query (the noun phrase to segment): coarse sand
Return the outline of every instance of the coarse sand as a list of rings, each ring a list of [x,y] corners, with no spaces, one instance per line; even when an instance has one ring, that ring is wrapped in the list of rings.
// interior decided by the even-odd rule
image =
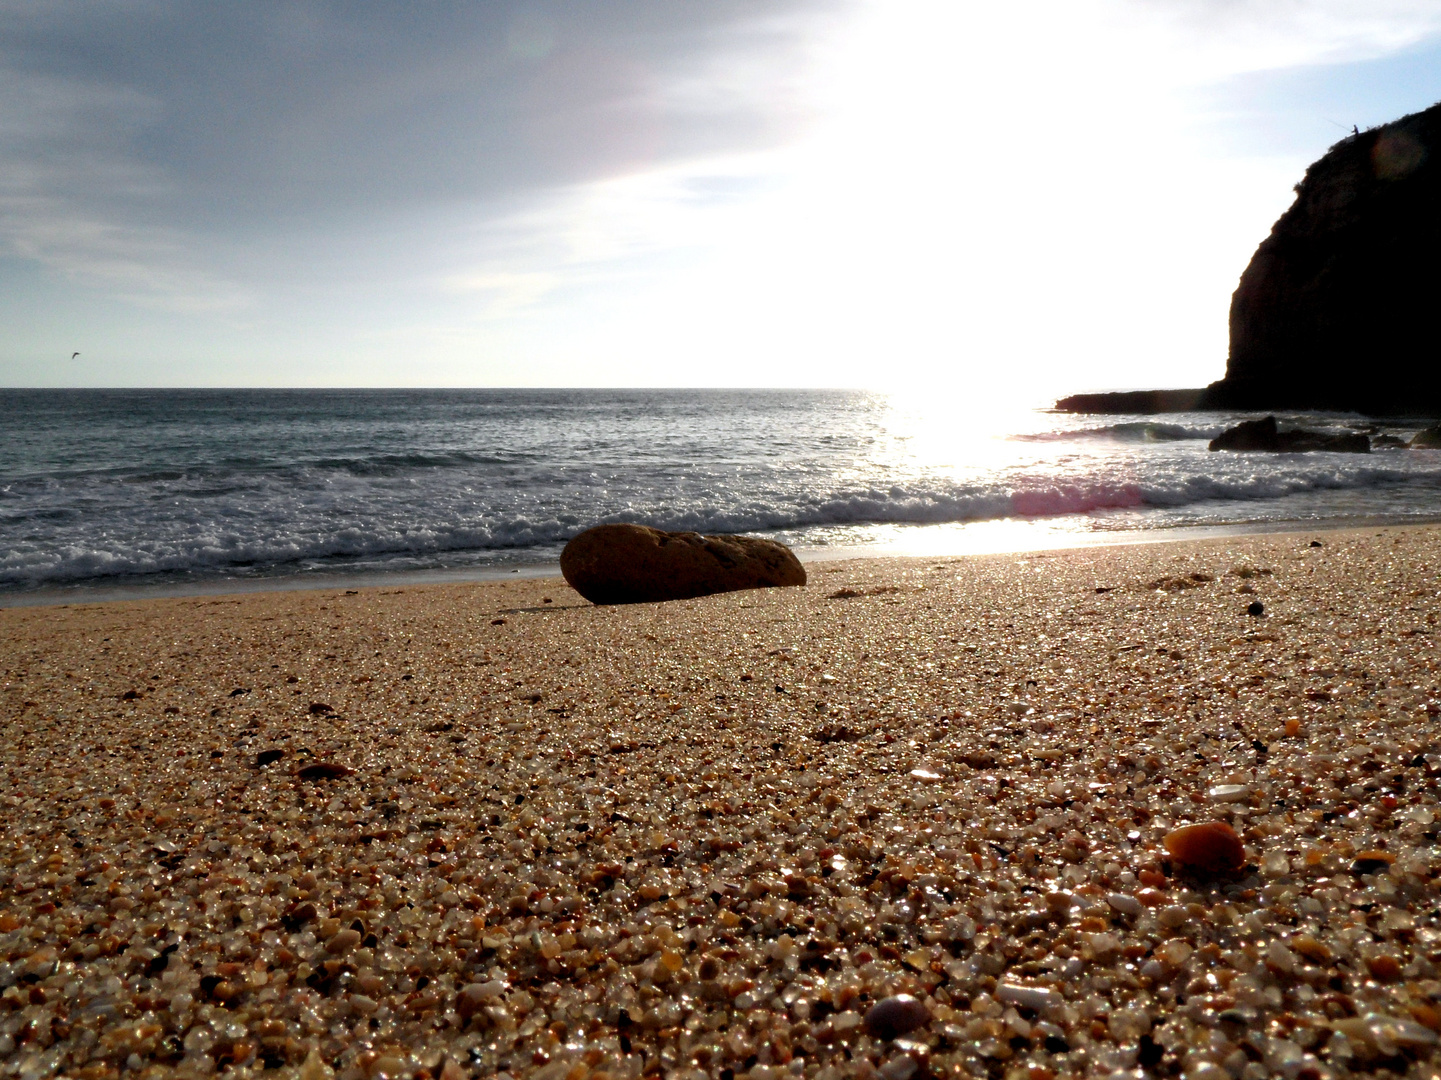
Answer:
[[[1441,528],[1412,526],[995,556],[812,564],[809,585],[631,607],[593,608],[556,579],[169,599],[0,610],[0,1077],[274,1074],[321,1077],[840,1077],[1181,1075],[1199,1080],[1435,1073],[1441,1067],[1438,896]],[[1183,824],[1229,822],[1245,846],[1239,870],[1187,870],[1163,841]]]

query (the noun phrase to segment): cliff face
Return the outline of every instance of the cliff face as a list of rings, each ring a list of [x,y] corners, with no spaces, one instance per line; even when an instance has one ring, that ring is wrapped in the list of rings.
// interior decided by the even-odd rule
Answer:
[[[1383,414],[1441,414],[1441,104],[1340,142],[1307,170],[1292,207],[1279,219],[1246,268],[1231,303],[1230,352],[1225,379],[1207,388],[1206,405],[1233,408],[1319,408]]]

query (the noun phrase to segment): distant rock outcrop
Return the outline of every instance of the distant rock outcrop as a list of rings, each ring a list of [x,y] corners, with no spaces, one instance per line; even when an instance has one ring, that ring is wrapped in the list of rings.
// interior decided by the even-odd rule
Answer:
[[[1288,452],[1328,451],[1333,452],[1366,453],[1371,449],[1369,438],[1363,433],[1334,433],[1301,429],[1279,431],[1275,416],[1268,416],[1261,419],[1242,422],[1226,430],[1208,444],[1209,450]]]
[[[1072,413],[1110,414],[1149,414],[1189,411],[1203,407],[1202,403],[1206,390],[1199,389],[1147,390],[1077,394],[1058,400],[1055,405],[1056,411]]]
[[[666,532],[635,524],[607,524],[588,529],[568,542],[559,560],[565,580],[585,598],[597,604],[619,604],[684,599],[737,590],[806,584],[806,572],[789,547],[771,540],[740,536],[704,536],[691,532]]]
[[[1207,389],[1207,405],[1228,408],[1312,408],[1383,414],[1434,415],[1441,411],[1441,138],[1441,104],[1342,141],[1306,171],[1295,200],[1254,254],[1233,297],[1230,318],[1230,354],[1225,378]]]

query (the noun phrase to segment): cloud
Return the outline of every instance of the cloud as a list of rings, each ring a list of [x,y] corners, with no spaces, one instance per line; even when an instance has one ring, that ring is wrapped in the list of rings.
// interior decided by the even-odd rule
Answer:
[[[1166,50],[1169,58],[1201,79],[1216,79],[1247,72],[1304,65],[1339,63],[1370,59],[1404,50],[1441,32],[1441,8],[1432,0],[1129,0],[1132,6],[1169,30],[1172,48]]]
[[[25,72],[13,67],[0,67],[0,96],[9,106],[0,117],[0,241],[12,256],[31,261],[82,286],[101,289],[133,302],[175,310],[208,311],[232,309],[245,303],[241,291],[203,268],[192,256],[190,238],[158,212],[134,214],[132,208],[158,205],[174,195],[174,188],[160,169],[126,154],[127,141],[158,120],[164,110],[159,100],[133,89]]]
[[[553,274],[540,272],[518,273],[493,272],[456,275],[442,280],[441,286],[446,292],[464,295],[479,295],[486,304],[477,317],[481,319],[494,319],[505,318],[530,308],[552,291],[559,279]]]
[[[128,227],[76,215],[54,202],[29,204],[0,199],[0,225],[15,255],[35,262],[82,285],[103,290],[122,299],[148,307],[187,312],[227,312],[247,307],[252,299],[244,288],[195,265],[190,237],[173,229]]]
[[[253,221],[255,214],[317,214],[455,199],[490,199],[540,187],[585,182],[656,163],[782,137],[791,95],[784,91],[786,67],[816,0],[790,0],[774,9],[736,0],[684,6],[655,0],[601,6],[573,0],[546,9],[512,3],[431,6],[420,17],[411,5],[291,5],[97,4],[87,17],[58,18],[65,5],[41,4],[0,49],[0,61],[45,87],[30,99],[53,99],[56,87],[88,88],[131,101],[122,121],[133,137],[106,147],[172,179],[184,211],[199,220]],[[751,93],[696,95],[691,75],[745,52]]]
[[[806,118],[789,73],[809,19],[837,5],[819,0],[725,0],[699,5],[642,0],[603,6],[584,1],[438,5],[309,3],[218,5],[142,0],[6,4],[0,47],[0,241],[11,253],[74,279],[162,303],[230,306],[263,286],[277,267],[281,276],[326,259],[325,247],[451,208],[472,216],[505,218],[524,202],[700,155],[785,142]],[[741,55],[745,86],[705,82]],[[269,270],[247,254],[263,248],[281,255]]]

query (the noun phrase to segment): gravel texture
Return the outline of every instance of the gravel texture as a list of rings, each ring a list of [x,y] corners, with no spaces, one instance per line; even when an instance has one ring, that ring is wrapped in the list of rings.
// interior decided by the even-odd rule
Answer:
[[[1434,1073],[1441,1067],[1437,634],[1441,528],[1405,528],[1261,537],[993,557],[812,564],[810,585],[657,605],[595,609],[556,580],[195,598],[0,610],[0,1077],[280,1074],[303,1077],[758,1078],[1182,1075],[1196,1080]],[[1244,846],[1240,867],[1222,830],[1177,830],[1224,821]]]

